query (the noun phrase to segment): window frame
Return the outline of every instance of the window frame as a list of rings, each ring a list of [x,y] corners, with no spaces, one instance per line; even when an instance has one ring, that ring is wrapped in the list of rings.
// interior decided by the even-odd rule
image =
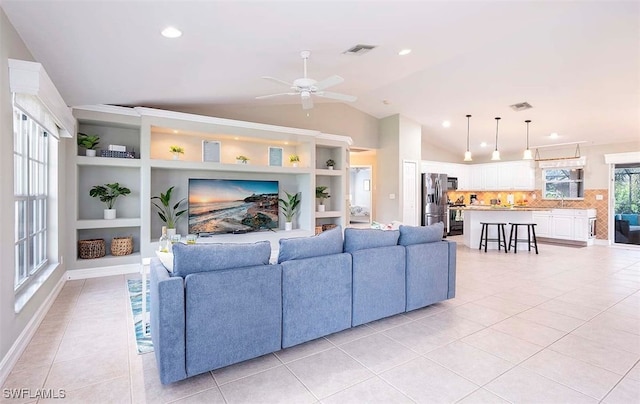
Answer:
[[[20,108],[14,105],[13,109],[14,143],[13,147],[14,157],[14,273],[14,291],[18,293],[28,287],[32,280],[45,268],[49,265],[49,217],[50,199],[51,145],[50,136],[43,127]]]
[[[550,167],[542,169],[542,186],[541,191],[543,200],[584,200],[585,185],[584,182],[584,167]],[[570,189],[573,183],[577,188],[577,196],[570,196],[560,192],[553,194],[548,193],[547,188],[547,184],[569,184]],[[569,175],[567,180],[549,180],[547,176],[547,171],[573,171],[576,170],[580,170],[580,173],[577,179],[572,179]]]

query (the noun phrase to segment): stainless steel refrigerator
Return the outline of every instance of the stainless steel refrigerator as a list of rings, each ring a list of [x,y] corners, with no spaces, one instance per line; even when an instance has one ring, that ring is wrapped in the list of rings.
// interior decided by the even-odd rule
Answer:
[[[440,222],[444,223],[445,227],[444,232],[445,236],[448,233],[446,215],[447,215],[447,174],[425,173],[422,176],[422,210],[421,214],[423,226],[429,225]]]

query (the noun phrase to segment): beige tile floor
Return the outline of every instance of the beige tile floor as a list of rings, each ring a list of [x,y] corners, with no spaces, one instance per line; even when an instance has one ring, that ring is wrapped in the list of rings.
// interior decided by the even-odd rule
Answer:
[[[600,246],[577,248],[541,244],[539,255],[521,252],[516,255],[473,250],[458,246],[457,298],[427,308],[385,319],[167,386],[160,385],[153,354],[137,355],[125,283],[125,275],[67,282],[42,324],[3,387],[65,389],[65,400],[39,400],[70,403],[198,403],[268,403],[354,403],[437,402],[486,403],[567,403],[574,402],[639,403],[640,397],[640,251]],[[2,402],[30,402],[1,398]]]

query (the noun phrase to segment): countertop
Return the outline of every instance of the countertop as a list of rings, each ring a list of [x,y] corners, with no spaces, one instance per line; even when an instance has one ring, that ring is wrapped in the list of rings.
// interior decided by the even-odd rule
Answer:
[[[553,208],[546,208],[538,207],[540,208],[530,207],[516,207],[494,206],[481,205],[477,206],[472,206],[460,207],[452,206],[448,208],[452,210],[475,211],[549,211]]]

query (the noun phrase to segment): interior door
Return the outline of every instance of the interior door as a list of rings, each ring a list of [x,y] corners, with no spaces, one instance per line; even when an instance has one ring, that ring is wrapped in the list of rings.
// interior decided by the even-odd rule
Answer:
[[[417,161],[403,160],[402,193],[402,222],[407,225],[420,225],[418,203],[418,189],[420,189],[420,184],[418,178],[418,171],[419,167]]]

